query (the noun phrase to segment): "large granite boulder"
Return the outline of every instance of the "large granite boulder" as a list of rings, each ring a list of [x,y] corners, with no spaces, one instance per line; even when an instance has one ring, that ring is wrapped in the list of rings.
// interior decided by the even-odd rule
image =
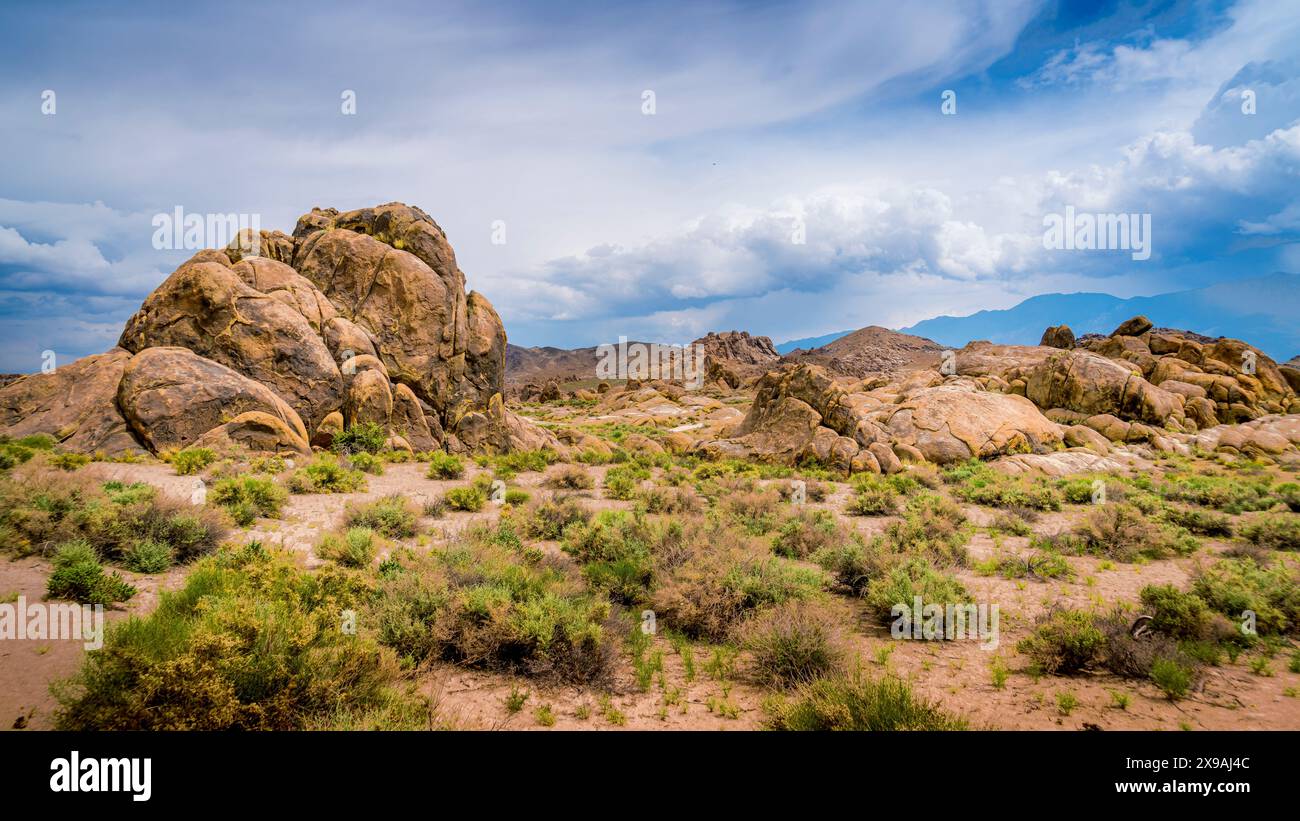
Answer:
[[[154,452],[191,446],[207,432],[231,422],[247,412],[260,412],[276,419],[305,444],[308,437],[302,421],[296,412],[271,389],[223,365],[180,347],[149,347],[126,362],[116,393],[117,404],[136,436]]]
[[[36,434],[50,434],[67,449],[89,453],[101,451],[108,455],[145,452],[116,405],[116,393],[125,365],[132,355],[123,348],[115,348],[105,353],[91,356],[58,367],[52,372],[24,376],[0,389],[0,426],[9,436],[20,437]]]

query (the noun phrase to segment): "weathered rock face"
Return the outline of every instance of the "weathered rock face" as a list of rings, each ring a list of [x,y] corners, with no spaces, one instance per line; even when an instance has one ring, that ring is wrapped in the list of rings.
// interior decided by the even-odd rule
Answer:
[[[53,373],[24,376],[0,390],[0,425],[10,436],[19,437],[40,433],[52,434],[66,448],[81,452],[103,451],[111,455],[144,451],[116,406],[116,392],[125,366],[132,354],[121,348],[115,348],[105,353],[87,357],[57,368]]]
[[[957,379],[944,384],[937,373],[923,373],[870,390],[850,393],[818,366],[802,365],[792,369],[767,373],[757,384],[758,392],[748,415],[728,439],[702,442],[698,450],[713,456],[739,456],[785,462],[811,458],[847,470],[891,472],[901,469],[900,450],[909,457],[941,463],[1013,453],[1047,452],[1061,444],[1060,427],[1043,416],[1032,402],[1018,396],[984,391],[971,379]]]
[[[1162,425],[1169,419],[1182,420],[1182,397],[1149,384],[1140,374],[1116,361],[1085,351],[1069,351],[1053,354],[1030,371],[1026,380],[1026,397],[1041,408],[1062,408],[1086,414],[1110,413]]]
[[[348,212],[317,208],[300,219],[292,237],[279,232],[243,233],[226,250],[201,249],[152,292],[123,330],[119,349],[66,366],[56,376],[23,378],[0,391],[0,424],[12,432],[51,432],[73,449],[117,451],[182,447],[199,439],[229,447],[299,450],[306,447],[309,430],[317,443],[327,443],[334,433],[358,423],[377,423],[401,446],[426,450],[449,445],[498,449],[559,445],[555,438],[506,410],[501,400],[507,335],[499,317],[485,296],[465,292],[465,277],[441,228],[420,209],[396,203]]]
[[[279,421],[305,445],[307,433],[297,413],[271,389],[211,360],[180,347],[150,347],[126,362],[116,393],[117,404],[136,435],[153,451],[188,447],[210,430],[224,425],[249,412],[261,412]]]
[[[375,341],[376,353],[385,364],[393,381],[408,385],[417,396],[443,412],[442,423],[454,426],[466,410],[483,408],[503,387],[506,338],[502,323],[489,302],[479,294],[465,294],[465,279],[442,229],[421,210],[397,203],[343,213],[318,209],[300,219],[294,234],[297,243],[294,266],[326,295],[343,317],[365,329]]]
[[[1050,326],[1045,330],[1039,345],[1063,349],[1070,349],[1074,347],[1075,339],[1073,331],[1066,325]]]
[[[729,331],[720,333],[711,332],[693,343],[702,346],[706,358],[717,359],[744,365],[765,365],[777,362],[780,356],[770,338],[765,336],[755,337],[744,331]]]
[[[139,311],[129,320],[118,344],[136,354],[150,347],[182,347],[228,367],[274,390],[312,427],[342,403],[342,377],[327,348],[302,313],[279,300],[252,288],[233,270],[216,262],[190,261],[179,268],[147,298]],[[280,263],[269,262],[259,266],[264,270]]]

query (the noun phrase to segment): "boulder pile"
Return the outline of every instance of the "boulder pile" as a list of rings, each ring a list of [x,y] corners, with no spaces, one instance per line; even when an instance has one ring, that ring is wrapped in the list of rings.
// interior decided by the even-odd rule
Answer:
[[[255,238],[246,232],[224,250],[206,249],[195,254],[153,291],[127,323],[116,348],[43,374],[28,375],[0,389],[0,427],[12,435],[49,433],[69,448],[90,453],[155,452],[202,444],[305,453],[357,423],[375,423],[387,431],[390,447],[415,450],[494,451],[560,445],[552,435],[506,409],[502,397],[506,336],[502,322],[486,297],[465,290],[465,277],[440,226],[419,208],[392,203],[345,212],[317,208],[300,218],[292,235],[263,231]]]

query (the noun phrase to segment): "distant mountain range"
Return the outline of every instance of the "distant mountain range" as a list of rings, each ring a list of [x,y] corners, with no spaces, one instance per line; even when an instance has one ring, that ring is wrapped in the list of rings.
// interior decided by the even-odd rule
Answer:
[[[1124,320],[1139,314],[1146,315],[1156,326],[1190,330],[1213,337],[1222,336],[1244,339],[1281,363],[1300,353],[1300,274],[1274,273],[1266,276],[1161,295],[1124,299],[1100,293],[1049,294],[1030,298],[1009,309],[981,311],[966,317],[939,316],[899,330],[904,333],[924,337],[955,349],[970,341],[983,339],[1002,344],[1036,345],[1046,327],[1066,323],[1077,336],[1089,333],[1109,333]],[[853,332],[845,331],[814,338],[794,340],[775,346],[783,355],[797,348],[817,348]]]

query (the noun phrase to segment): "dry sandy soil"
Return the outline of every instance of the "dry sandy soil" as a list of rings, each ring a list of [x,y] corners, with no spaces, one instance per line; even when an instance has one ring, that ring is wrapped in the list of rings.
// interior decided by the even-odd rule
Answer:
[[[853,598],[835,595],[860,665],[873,672],[885,667],[911,680],[916,690],[978,727],[1028,729],[1300,729],[1300,698],[1295,697],[1300,675],[1289,672],[1284,654],[1271,661],[1272,676],[1252,673],[1246,653],[1235,662],[1211,668],[1198,689],[1180,702],[1168,701],[1153,683],[1102,675],[1034,678],[1014,648],[1039,614],[1056,602],[1079,606],[1136,600],[1142,586],[1155,583],[1185,584],[1196,564],[1225,549],[1227,543],[1206,539],[1196,556],[1138,564],[1106,563],[1087,557],[1067,557],[1075,572],[1072,580],[1015,580],[963,570],[957,573],[977,601],[997,601],[1001,607],[1000,646],[993,652],[974,641],[898,641]],[[688,677],[684,660],[662,638],[655,638],[664,655],[664,675],[645,692],[640,691],[626,661],[612,693],[573,687],[547,687],[525,679],[438,664],[421,674],[420,688],[435,698],[440,716],[456,727],[471,728],[541,729],[536,710],[549,705],[556,729],[754,729],[762,726],[765,691],[745,681],[743,655],[736,661],[736,672],[725,684],[705,671],[712,649],[698,645],[694,654],[694,677]],[[292,495],[280,520],[260,520],[240,536],[282,546],[298,554],[309,567],[322,563],[311,551],[321,534],[340,525],[345,503],[399,492],[418,502],[471,479],[478,468],[454,483],[425,479],[423,464],[388,464],[384,476],[370,477],[368,492],[342,495]],[[80,642],[0,642],[0,727],[50,728],[55,704],[48,686],[75,671],[84,653]],[[168,464],[93,464],[83,469],[97,478],[147,482],[174,496],[187,499],[193,478],[177,476]],[[43,559],[0,560],[0,601],[22,594],[30,601],[41,599],[50,567]],[[124,575],[142,591],[128,605],[109,612],[110,621],[147,613],[157,604],[159,591],[182,585],[183,568],[157,576]],[[479,514],[457,513],[420,521],[426,535],[406,543],[430,546],[474,522],[495,519],[492,508]],[[808,505],[826,509],[865,535],[882,531],[890,519],[845,516],[848,486],[840,485],[824,501]],[[968,545],[975,561],[1003,551],[1024,554],[1029,540],[978,530]],[[1064,511],[1043,516],[1033,525],[1038,533],[1061,532],[1087,510],[1069,504]],[[535,495],[551,493],[541,486],[541,473],[522,473],[511,483]],[[1012,672],[1002,689],[994,687],[990,666],[997,655]],[[986,525],[994,514],[988,508],[963,506],[972,524]],[[599,489],[587,493],[594,508],[631,506],[601,497]],[[1072,693],[1078,703],[1066,716],[1058,707],[1058,695]],[[511,693],[528,693],[522,709],[512,712],[505,706]],[[1127,709],[1117,708],[1114,693],[1129,694]],[[563,556],[554,542],[541,545],[548,552]],[[599,488],[604,468],[592,467]]]

